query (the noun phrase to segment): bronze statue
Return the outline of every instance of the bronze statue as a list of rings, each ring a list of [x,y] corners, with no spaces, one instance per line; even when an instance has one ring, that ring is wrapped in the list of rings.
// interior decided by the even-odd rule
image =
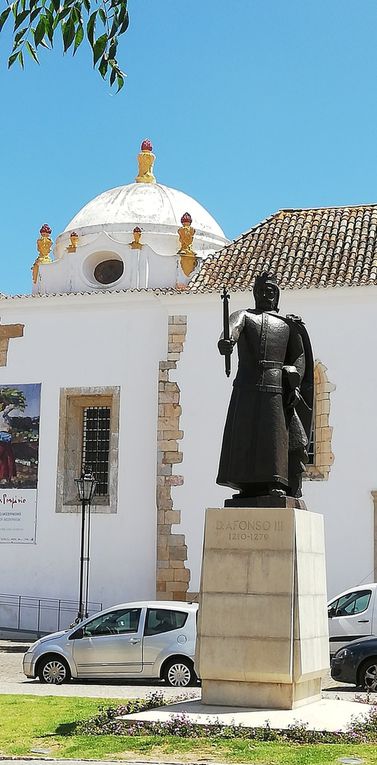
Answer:
[[[255,308],[233,312],[218,344],[220,353],[227,358],[237,343],[239,362],[225,426],[217,483],[239,490],[239,494],[227,501],[225,505],[247,504],[247,500],[261,497],[274,499],[273,504],[285,497],[301,497],[302,474],[308,461],[307,448],[311,436],[313,401],[313,358],[309,337],[300,317],[289,315],[285,317],[278,315],[279,288],[274,276],[264,273],[256,278],[254,288]],[[224,289],[224,303],[227,297]]]

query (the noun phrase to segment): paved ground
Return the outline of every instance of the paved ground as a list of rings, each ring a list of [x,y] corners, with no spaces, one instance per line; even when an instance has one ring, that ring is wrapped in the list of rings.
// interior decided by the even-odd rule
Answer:
[[[123,719],[156,722],[164,722],[171,721],[178,714],[184,714],[191,722],[199,724],[206,724],[209,717],[214,718],[222,725],[230,725],[234,723],[238,726],[255,727],[264,727],[268,725],[272,728],[285,729],[293,725],[301,724],[306,726],[311,730],[325,730],[332,731],[347,730],[353,720],[365,720],[372,709],[370,705],[348,700],[347,701],[324,698],[317,701],[292,710],[246,709],[203,704],[198,700],[188,700],[155,709],[124,716]]]
[[[148,683],[141,681],[72,681],[61,686],[44,685],[37,680],[30,680],[25,677],[22,671],[22,653],[6,652],[0,650],[0,694],[27,694],[45,696],[69,696],[111,698],[137,698],[144,697],[157,690],[163,690],[166,700],[177,700],[183,696],[187,698],[200,698],[200,687],[195,687],[180,690],[167,687],[163,682]]]
[[[13,652],[11,644],[0,641],[0,694],[26,694],[46,696],[69,696],[111,698],[137,698],[144,697],[157,690],[163,690],[165,699],[173,701],[183,698],[200,698],[200,686],[184,689],[175,689],[167,687],[164,683],[157,681],[153,683],[144,681],[94,681],[90,680],[82,681],[72,681],[61,686],[54,686],[42,684],[37,680],[27,680],[22,671],[22,652],[17,651],[18,645]],[[328,674],[323,686],[323,697],[330,699],[340,698],[351,701],[367,700],[366,694],[352,686],[334,682]],[[377,703],[377,693],[370,695],[369,699],[370,703]]]

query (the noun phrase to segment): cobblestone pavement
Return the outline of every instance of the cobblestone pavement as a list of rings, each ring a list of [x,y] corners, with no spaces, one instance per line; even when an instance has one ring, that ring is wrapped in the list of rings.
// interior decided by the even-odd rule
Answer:
[[[74,680],[61,686],[44,685],[37,680],[30,680],[25,677],[22,671],[22,653],[0,652],[0,694],[25,694],[45,696],[70,696],[108,698],[138,698],[147,696],[157,690],[161,690],[167,700],[175,701],[179,698],[200,698],[200,686],[184,689],[173,689],[158,681],[151,683],[151,681],[94,681],[90,680],[80,681]],[[339,698],[349,700],[366,700],[366,694],[353,686],[337,683],[328,675],[323,684],[323,696],[329,698]],[[377,702],[377,694],[370,694],[370,703]]]

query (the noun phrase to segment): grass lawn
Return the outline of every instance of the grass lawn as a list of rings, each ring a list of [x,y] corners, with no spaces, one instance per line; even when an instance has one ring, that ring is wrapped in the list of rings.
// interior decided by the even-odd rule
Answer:
[[[229,740],[177,738],[173,736],[78,736],[73,733],[73,722],[93,716],[101,706],[119,706],[120,700],[28,696],[16,695],[1,695],[0,700],[0,756],[18,756],[23,755],[37,757],[111,759],[145,759],[178,760],[184,762],[196,762],[200,759],[222,762],[239,762],[266,765],[326,765],[337,762],[339,757],[358,757],[364,760],[365,765],[377,765],[377,744],[328,744],[304,745],[236,739]],[[45,754],[32,753],[32,749],[47,750]]]

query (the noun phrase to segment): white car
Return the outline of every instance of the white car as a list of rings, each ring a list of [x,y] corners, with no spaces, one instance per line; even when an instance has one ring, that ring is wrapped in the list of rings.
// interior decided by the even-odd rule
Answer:
[[[23,670],[28,679],[38,677],[42,683],[59,684],[74,678],[137,678],[162,679],[171,686],[182,687],[198,682],[194,667],[197,604],[174,601],[143,601],[116,605],[86,619],[72,628],[45,636],[34,643],[24,655]]]
[[[349,643],[365,637],[377,637],[377,583],[368,583],[362,585],[358,585],[343,592],[332,598],[328,603],[329,634],[330,644],[330,654],[334,654]]]

